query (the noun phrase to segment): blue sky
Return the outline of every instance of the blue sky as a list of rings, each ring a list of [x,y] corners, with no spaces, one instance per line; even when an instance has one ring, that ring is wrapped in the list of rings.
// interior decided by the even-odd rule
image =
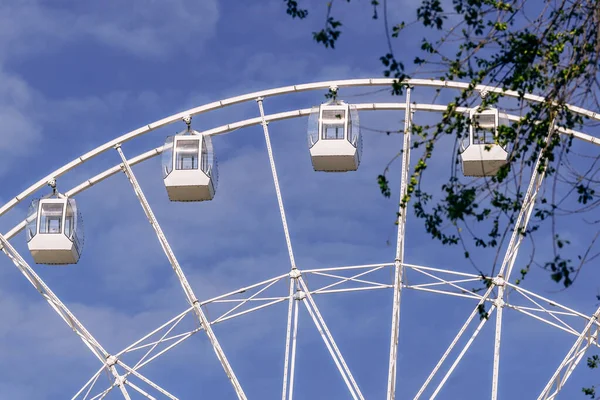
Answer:
[[[311,33],[324,21],[325,5],[314,0],[311,18],[303,22],[287,18],[283,1],[246,2],[206,0],[146,1],[87,3],[8,0],[0,4],[0,179],[2,204],[51,171],[95,147],[136,128],[185,109],[240,94],[287,85],[335,79],[382,77],[378,57],[386,52],[382,23],[371,20],[368,2],[336,3],[335,10],[346,28],[334,52],[312,42]],[[220,173],[218,192],[213,202],[197,204],[169,204],[162,182],[159,157],[134,167],[139,181],[197,296],[205,299],[288,272],[289,263],[261,127],[255,126],[214,138]],[[85,247],[79,265],[63,268],[32,266],[108,351],[115,353],[187,308],[183,294],[125,176],[120,173],[76,197],[85,221]],[[358,172],[345,174],[322,174],[312,171],[306,143],[306,118],[270,123],[271,138],[297,263],[301,269],[393,262],[400,163],[392,164],[392,199],[381,197],[375,178],[401,147],[402,137],[373,131],[401,129],[403,112],[362,113],[365,156]],[[99,363],[6,258],[0,264],[0,399],[70,399],[99,367]],[[365,397],[385,397],[392,291],[380,291],[314,296]],[[475,305],[474,301],[406,290],[402,304],[397,399],[412,398]],[[287,305],[283,303],[218,325],[214,328],[249,398],[271,399],[280,396]],[[525,399],[535,397],[573,342],[575,337],[506,309],[501,362],[500,398]],[[140,371],[179,398],[232,398],[232,391],[204,334],[198,334]],[[301,307],[295,398],[344,398],[344,385],[306,310]],[[493,324],[490,320],[438,398],[486,399],[491,383]],[[475,273],[456,250],[432,241],[410,215],[405,256],[408,263]],[[597,274],[590,264],[569,291],[560,292],[543,271],[534,269],[525,287],[585,313],[594,312]],[[194,117],[193,128],[201,130],[259,115],[253,102]],[[120,161],[112,150],[59,179],[59,190],[65,191]],[[310,107],[325,100],[321,91],[265,100],[266,113]],[[163,144],[165,137],[185,128],[182,123],[163,128],[122,146],[129,157]],[[572,240],[575,254],[595,232],[578,219],[559,222],[558,229]],[[339,91],[348,102],[404,101],[364,88]],[[582,385],[596,383],[597,378],[582,366],[569,382],[563,398],[576,398]],[[436,191],[448,166],[448,152],[443,152],[432,162],[430,188]],[[0,218],[0,230],[4,233],[24,218],[29,199]],[[413,1],[390,1],[391,20],[415,10]],[[396,42],[397,50],[411,56],[420,42],[411,37]],[[22,233],[11,242],[31,262]],[[433,92],[415,90],[413,101],[430,102]],[[266,294],[286,296],[287,282],[280,282]],[[374,273],[373,280],[391,282],[390,270]],[[494,257],[495,252],[480,252],[475,256],[483,265]],[[518,263],[525,262],[532,245],[524,244]],[[326,279],[308,275],[308,285],[320,286]],[[543,239],[552,233],[541,231],[538,253],[545,254]],[[416,114],[417,123],[435,120],[435,116]],[[193,319],[185,319],[181,332],[195,327]],[[420,282],[418,274],[408,273],[408,283]],[[576,149],[593,154],[596,150],[587,144]],[[96,388],[104,388],[109,381],[103,375]],[[208,307],[212,318],[220,310]],[[106,398],[121,398],[115,390]]]

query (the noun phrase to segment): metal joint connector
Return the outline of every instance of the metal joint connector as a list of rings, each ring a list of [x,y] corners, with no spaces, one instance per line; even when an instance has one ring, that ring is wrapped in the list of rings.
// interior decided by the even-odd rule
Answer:
[[[304,291],[300,290],[294,294],[294,299],[298,301],[304,300],[306,297],[306,293]]]
[[[504,286],[505,284],[505,280],[502,274],[500,274],[492,280],[493,284],[497,286]]]
[[[296,279],[300,277],[301,275],[301,271],[299,270],[300,269],[294,268],[290,271],[289,275],[291,279]]]
[[[111,367],[115,365],[118,361],[117,357],[113,355],[109,355],[106,360],[108,367]]]

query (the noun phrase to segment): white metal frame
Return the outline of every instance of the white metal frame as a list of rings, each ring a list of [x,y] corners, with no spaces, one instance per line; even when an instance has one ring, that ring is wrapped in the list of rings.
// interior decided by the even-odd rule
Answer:
[[[281,217],[291,265],[290,277],[293,282],[290,282],[290,292],[293,291],[292,287],[296,287],[298,290],[294,299],[297,301],[302,301],[311,317],[332,357],[350,393],[355,400],[365,400],[347,365],[316,304],[300,271],[296,266],[280,188],[268,129],[268,122],[266,121],[263,106],[263,98],[259,97],[257,101],[261,118],[273,178]],[[284,383],[282,395],[282,399],[285,399],[287,376],[287,365],[290,337],[289,337],[291,317],[290,312],[291,308],[288,306],[288,321],[286,343],[286,364],[284,376]],[[291,357],[291,370],[294,371],[295,359],[295,352],[293,350]],[[297,333],[297,309],[296,311],[294,333],[295,337]],[[290,375],[290,388],[293,388],[294,375]],[[289,393],[291,399],[293,392],[291,389]]]
[[[202,327],[205,331],[217,356],[233,386],[239,400],[245,400],[246,396],[214,333],[206,316],[200,306],[200,303],[191,287],[157,220],[139,185],[135,176],[122,150],[120,145],[115,146],[123,162],[123,170],[129,180],[152,227],[153,227],[163,249],[184,291],[187,301],[192,307]]]
[[[315,296],[372,290],[392,289],[393,305],[390,341],[387,399],[394,399],[397,384],[396,371],[401,295],[404,290],[415,290],[475,300],[475,307],[415,397],[420,399],[477,315],[481,305],[489,305],[488,316],[496,310],[496,332],[492,378],[491,399],[496,400],[498,395],[502,317],[505,308],[519,312],[575,337],[575,343],[541,393],[539,399],[554,399],[589,347],[598,346],[599,310],[590,317],[509,282],[522,237],[515,233],[527,226],[543,177],[535,168],[504,259],[498,275],[491,278],[491,285],[484,295],[474,293],[462,285],[483,280],[480,276],[445,269],[407,264],[404,260],[404,250],[406,215],[401,207],[399,212],[396,256],[393,263],[388,263],[300,270],[296,265],[268,129],[269,122],[310,115],[310,108],[265,115],[263,107],[264,98],[311,90],[320,90],[332,87],[386,86],[392,84],[393,79],[359,79],[343,81],[333,81],[291,86],[252,93],[193,108],[144,126],[110,141],[68,163],[29,187],[0,208],[0,217],[52,180],[115,147],[123,162],[91,177],[64,194],[69,198],[121,171],[125,173],[180,282],[189,305],[187,309],[118,353],[108,354],[8,242],[26,226],[26,220],[19,223],[5,235],[0,235],[0,247],[29,281],[102,363],[101,367],[72,399],[103,398],[117,386],[124,397],[130,399],[127,387],[147,398],[155,397],[131,381],[135,377],[166,398],[177,398],[139,373],[140,369],[200,331],[205,331],[239,399],[246,396],[213,331],[211,326],[284,302],[288,305],[282,392],[282,400],[293,399],[295,363],[300,307],[298,303],[302,302],[321,336],[351,396],[355,399],[365,399],[315,302]],[[287,273],[202,302],[196,297],[166,239],[130,167],[160,154],[162,145],[127,160],[120,146],[137,137],[181,119],[231,105],[257,100],[260,116],[203,131],[202,135],[217,135],[253,125],[262,125],[290,261],[290,269]],[[357,110],[400,110],[405,112],[405,118],[400,197],[405,196],[410,160],[410,135],[412,116],[416,111],[443,112],[446,106],[410,103],[411,88],[419,86],[465,90],[469,84],[454,82],[416,79],[405,82],[408,87],[405,103],[368,103],[351,105]],[[436,397],[483,327],[489,319],[481,319],[431,395],[431,399]],[[212,319],[205,315],[202,308],[216,303],[232,305],[229,310]],[[189,315],[195,316],[201,326],[191,331],[174,333],[181,321]],[[92,392],[104,370],[113,378],[109,387],[93,397]],[[557,128],[557,132],[598,145],[600,140],[584,133]],[[309,274],[329,279],[331,283],[315,288],[309,288],[304,277]],[[367,276],[387,269],[394,272],[393,282],[380,282]],[[144,353],[132,368],[119,359],[124,353]],[[509,301],[505,294],[507,286],[526,301],[528,306]],[[576,113],[600,122],[600,114],[576,107],[568,107]],[[516,92],[503,92],[497,88],[478,85],[477,90],[500,93],[510,97],[519,97]],[[429,280],[424,283],[410,284],[405,276],[408,271]],[[265,295],[283,282],[288,282],[286,290],[274,295]],[[538,102],[545,100],[541,96],[525,95],[525,101]],[[585,321],[585,327],[581,332],[572,324],[576,321]],[[519,120],[518,116],[504,115],[511,121]],[[469,108],[459,108],[457,112],[468,113]],[[496,289],[496,298],[490,297]]]
[[[474,141],[476,129],[476,124],[474,121],[474,116],[490,115],[494,115],[494,128],[493,133],[495,139],[498,133],[497,131],[499,126],[499,110],[495,108],[490,108],[479,111],[475,107],[469,111],[469,117],[471,122],[469,126],[469,145],[475,145]]]
[[[331,104],[327,103],[321,104],[319,108],[318,131],[319,136],[317,141],[326,140],[345,140],[349,141],[349,133],[350,109],[349,105],[345,103],[340,102],[340,104],[333,103]],[[324,138],[325,133],[324,128],[327,125],[333,125],[338,125],[343,126],[343,138],[329,139]],[[343,111],[345,116],[343,124],[341,124],[339,120],[325,118],[323,115],[325,111]]]
[[[397,357],[400,316],[401,294],[404,282],[404,250],[407,212],[402,206],[402,202],[404,198],[408,193],[408,186],[410,159],[412,119],[413,118],[410,101],[411,93],[411,88],[407,86],[406,91],[404,138],[402,149],[402,174],[400,184],[400,195],[399,202],[401,205],[398,212],[398,221],[396,255],[394,263],[394,295],[393,300],[392,323],[390,338],[390,354],[387,390],[387,398],[391,400],[395,398]]]

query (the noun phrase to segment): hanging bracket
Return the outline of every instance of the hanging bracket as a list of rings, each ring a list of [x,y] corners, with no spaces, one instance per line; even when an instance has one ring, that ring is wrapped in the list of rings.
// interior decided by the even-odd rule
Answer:
[[[47,182],[48,186],[50,186],[51,187],[53,192],[52,193],[54,196],[57,192],[57,188],[56,190],[57,184],[56,180],[54,177]]]
[[[182,118],[182,119],[184,123],[185,123],[187,127],[187,131],[188,133],[191,132],[191,127],[192,117],[189,115],[186,116]]]

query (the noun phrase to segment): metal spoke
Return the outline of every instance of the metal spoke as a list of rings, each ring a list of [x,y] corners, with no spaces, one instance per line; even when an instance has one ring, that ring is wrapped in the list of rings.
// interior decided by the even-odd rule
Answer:
[[[291,269],[296,269],[296,265],[292,246],[284,207],[280,187],[273,153],[270,138],[268,127],[268,123],[265,119],[263,104],[263,98],[260,97],[256,99],[259,109],[261,117],[261,124],[263,128],[264,135],[271,168],[272,176],[274,182],[279,208],[281,218],[291,266]]]
[[[346,363],[317,306],[303,277],[300,275],[297,279],[300,287],[302,291],[299,294],[300,300],[304,300],[304,296],[307,301],[303,301],[306,307],[330,352],[330,353],[350,391],[353,397],[354,398],[364,400],[364,398]]]
[[[217,356],[237,395],[240,400],[246,400],[246,396],[216,336],[213,331],[209,321],[205,315],[196,296],[195,295],[164,234],[125,156],[119,144],[116,148],[122,160],[122,167],[131,184],[150,223],[153,228],[166,255],[184,291],[188,302],[194,309],[194,311],[202,327],[205,331]]]
[[[259,109],[270,165],[278,203],[285,238],[291,267],[290,276],[290,285],[286,335],[285,347],[283,383],[282,394],[282,400],[285,400],[286,396],[288,381],[290,386],[289,391],[289,398],[291,399],[293,395],[293,389],[295,362],[296,343],[297,323],[298,319],[297,310],[297,305],[291,306],[295,300],[293,295],[300,272],[297,268],[295,261],[291,240],[287,223],[286,215],[280,188],[268,127],[268,123],[266,120],[263,105],[263,97],[256,98]],[[294,334],[291,360],[289,359],[290,353],[291,327],[292,313],[294,309]],[[288,366],[291,361],[291,377],[288,377]]]
[[[111,357],[104,349],[71,312],[50,289],[22,257],[2,234],[0,234],[0,243],[2,250],[29,281],[46,300],[49,304],[79,337],[92,352],[104,365],[110,372],[118,383],[119,389],[126,400],[130,399],[128,392],[122,382],[120,376],[110,361]]]
[[[27,225],[26,220],[16,225],[4,236],[0,235],[0,247],[42,297],[98,359],[102,366],[74,396],[72,400],[101,399],[115,395],[130,399],[130,394],[155,400],[156,393],[139,383],[138,379],[172,400],[177,398],[140,374],[140,370],[200,331],[204,330],[239,400],[246,400],[246,396],[213,330],[213,324],[221,323],[287,301],[287,316],[282,393],[282,400],[291,400],[294,394],[295,370],[300,302],[304,304],[353,399],[364,399],[314,299],[318,295],[392,289],[392,309],[386,395],[386,400],[395,400],[398,382],[397,371],[402,297],[404,289],[408,289],[476,300],[478,306],[464,324],[417,395],[417,399],[436,377],[437,386],[430,398],[437,396],[482,329],[488,318],[475,322],[479,306],[490,304],[489,315],[496,310],[491,390],[491,400],[498,400],[504,308],[514,310],[576,337],[575,342],[537,400],[555,399],[590,346],[598,346],[600,308],[590,317],[509,283],[545,174],[542,152],[538,155],[520,210],[514,221],[514,227],[497,276],[487,277],[434,268],[406,264],[404,250],[406,235],[406,209],[399,207],[396,253],[393,263],[300,270],[296,263],[268,128],[270,122],[306,117],[313,111],[308,107],[265,115],[262,96],[273,97],[336,87],[387,87],[395,80],[376,78],[309,83],[259,91],[206,104],[160,119],[111,140],[72,160],[0,206],[0,217],[44,186],[49,179],[56,179],[116,148],[122,163],[97,169],[100,173],[87,176],[65,194],[70,198],[121,172],[125,173],[183,289],[189,308],[116,354],[109,354],[85,328],[8,242]],[[133,166],[161,154],[167,148],[160,146],[127,159],[120,148],[122,144],[187,117],[256,100],[261,115],[204,130],[204,135],[220,135],[247,127],[262,125],[290,263],[290,270],[286,274],[203,301],[199,301],[176,258],[132,170]],[[414,112],[446,113],[446,104],[410,104],[412,85],[433,89],[468,90],[486,91],[534,103],[544,102],[543,97],[479,85],[474,88],[468,83],[423,79],[406,80],[406,98],[403,102],[353,104],[354,109],[362,111],[392,110],[405,112],[400,189],[400,205],[406,195],[410,169],[411,129]],[[553,120],[545,143],[556,133],[600,146],[600,139],[587,134],[554,126]],[[393,282],[381,283],[363,276],[388,267],[394,267]],[[469,283],[483,280],[492,281],[487,293],[483,296],[467,288]],[[572,112],[599,122],[600,114],[567,104]],[[466,342],[438,385],[442,364]],[[180,323],[190,311],[199,323],[184,329]],[[272,295],[267,291],[285,278],[290,286]],[[129,356],[140,359],[131,367],[120,359],[124,354],[135,352]],[[106,372],[109,388],[98,394],[101,378]],[[321,276],[312,283],[313,290],[308,289],[305,273]],[[520,116],[505,114],[509,121],[519,121]],[[471,109],[458,106],[456,113],[468,113]],[[411,269],[420,273],[413,283]],[[509,297],[513,292],[521,294],[525,298]],[[468,338],[467,329],[474,332]],[[253,294],[242,294],[251,289]]]
[[[306,292],[301,291],[297,292],[298,296],[297,300],[303,302],[310,316],[318,330],[333,360],[349,391],[351,395],[354,400],[359,400],[353,386],[349,380],[348,376],[329,340],[323,328],[309,303],[304,301]]]
[[[294,323],[291,354],[290,367],[289,399],[287,400],[292,400],[293,396],[294,385],[295,377],[295,370],[296,352],[297,344],[298,324],[299,314],[298,305],[299,301],[295,299],[294,304]]]
[[[287,387],[288,383],[288,376],[290,349],[291,336],[292,328],[292,310],[294,303],[295,279],[291,278],[290,277],[289,288],[288,311],[288,315],[286,333],[286,342],[285,347],[284,366],[283,381],[282,396],[282,400],[286,400]],[[291,388],[290,390],[290,398],[291,396]]]
[[[503,311],[505,300],[505,281],[509,281],[518,253],[521,244],[536,202],[537,195],[541,187],[545,176],[546,168],[542,166],[542,160],[544,149],[540,149],[536,162],[532,170],[532,174],[526,194],[523,200],[523,204],[517,218],[509,244],[506,251],[504,259],[497,278],[498,294],[496,302],[497,309],[494,348],[493,368],[492,377],[492,387],[491,400],[498,400],[499,369]],[[548,144],[551,138],[554,134],[554,120],[552,120],[545,143]]]
[[[397,242],[394,269],[394,288],[390,343],[388,376],[387,391],[387,399],[391,400],[395,399],[397,372],[397,359],[400,318],[401,293],[403,288],[404,280],[404,249],[405,233],[407,214],[406,205],[404,202],[407,195],[410,164],[410,149],[413,111],[412,113],[410,103],[411,87],[406,87],[406,104],[405,115],[404,138],[402,150],[402,168],[400,186],[400,205],[398,213],[398,219]]]

